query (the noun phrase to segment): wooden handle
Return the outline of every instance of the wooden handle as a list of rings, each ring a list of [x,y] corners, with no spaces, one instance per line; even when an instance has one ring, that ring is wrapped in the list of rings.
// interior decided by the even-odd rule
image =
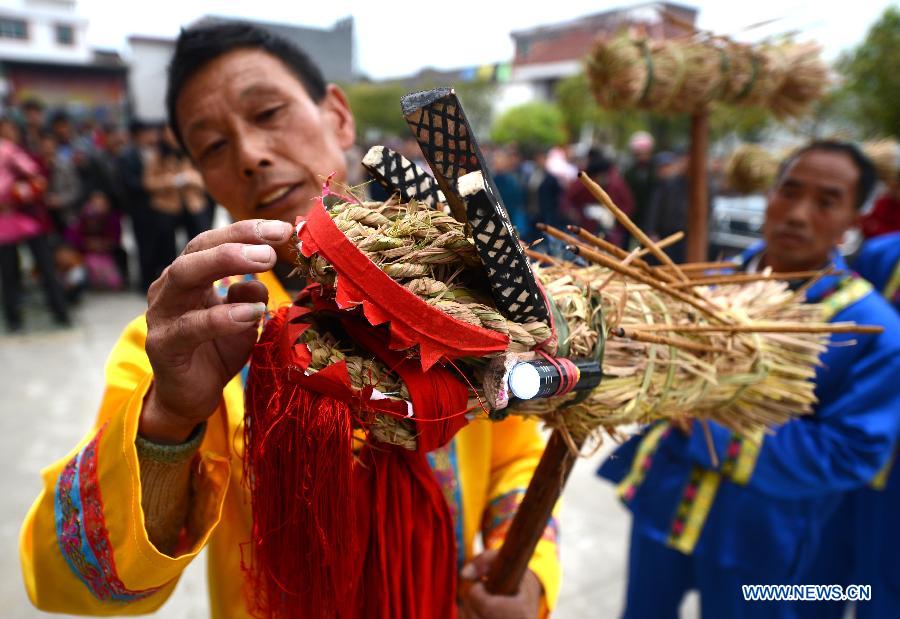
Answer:
[[[519,507],[496,559],[492,564],[485,583],[486,590],[493,595],[516,595],[537,544],[541,538],[578,455],[574,454],[559,430],[554,430],[529,485],[523,500]],[[574,439],[577,447],[581,447],[584,439]]]
[[[691,116],[690,134],[691,136],[688,173],[689,190],[687,242],[687,260],[692,263],[707,260],[708,248],[708,228],[709,224],[707,155],[709,138],[708,112],[700,111]]]

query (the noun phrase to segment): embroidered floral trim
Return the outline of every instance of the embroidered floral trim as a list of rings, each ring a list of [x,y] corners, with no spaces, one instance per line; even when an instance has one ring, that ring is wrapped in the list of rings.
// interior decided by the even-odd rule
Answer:
[[[706,470],[700,467],[694,467],[677,509],[675,519],[672,524],[668,540],[668,545],[686,554],[692,553],[706,520],[721,481],[721,476],[716,472]]]
[[[900,262],[898,262],[883,292],[885,298],[887,299],[896,306],[900,306]]]
[[[442,447],[427,454],[427,458],[437,481],[441,488],[453,520],[457,552],[457,566],[461,569],[465,562],[465,541],[463,537],[463,516],[462,497],[459,479],[459,473],[455,438]]]
[[[823,308],[824,320],[830,320],[837,314],[855,303],[867,295],[873,289],[871,284],[857,275],[853,274],[842,279],[835,288],[824,295],[819,301]]]
[[[497,547],[505,537],[520,504],[525,494],[525,489],[519,488],[509,491],[493,499],[488,505],[483,519],[482,526],[485,547],[490,548]],[[551,516],[543,533],[541,539],[557,544],[559,539],[559,526],[556,518]]]
[[[104,430],[104,425],[87,445],[66,464],[57,481],[55,497],[55,514],[58,543],[63,555],[73,572],[88,588],[95,597],[103,601],[131,601],[147,597],[158,591],[160,587],[142,590],[127,589],[118,576],[103,512],[103,504],[97,477],[97,446]]]
[[[735,483],[744,485],[748,483],[756,465],[764,436],[763,430],[758,430],[747,438],[737,434],[732,434],[726,452],[726,456],[721,468],[722,475],[728,477]]]
[[[882,468],[869,484],[872,489],[882,491],[887,487],[887,483],[894,469],[896,468],[900,469],[900,464],[897,468],[893,465],[900,461],[898,458],[898,451],[900,448],[895,447],[894,451],[892,452],[891,456]]]
[[[623,502],[628,503],[633,499],[638,489],[643,482],[652,464],[654,456],[661,440],[665,438],[671,430],[671,426],[664,423],[659,423],[651,429],[641,441],[633,460],[631,469],[624,479],[617,486],[616,491]]]

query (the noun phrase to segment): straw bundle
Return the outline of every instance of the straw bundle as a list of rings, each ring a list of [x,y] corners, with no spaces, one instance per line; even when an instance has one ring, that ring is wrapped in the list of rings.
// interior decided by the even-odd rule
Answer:
[[[783,44],[779,48],[783,55],[785,67],[783,80],[772,96],[769,105],[775,115],[780,118],[801,116],[817,100],[823,96],[829,84],[828,68],[819,57],[821,49],[817,44],[809,43],[805,44]]]
[[[553,399],[525,401],[516,407],[516,413],[549,415],[550,424],[562,424],[571,433],[582,437],[605,427],[608,431],[622,424],[688,417],[714,420],[742,434],[781,424],[794,415],[809,413],[815,400],[812,380],[818,354],[825,348],[822,334],[730,333],[726,330],[707,333],[677,333],[677,328],[692,325],[723,329],[722,323],[699,315],[694,308],[648,286],[618,277],[610,278],[614,273],[601,267],[574,269],[563,266],[541,269],[541,277],[549,293],[562,307],[577,307],[577,299],[589,298],[603,309],[608,334],[603,357],[604,381],[584,400],[570,405]],[[816,322],[821,318],[818,306],[797,303],[783,282],[761,281],[753,283],[694,288],[709,304],[727,309],[723,313],[745,325],[773,320],[796,324]],[[574,346],[590,349],[600,336],[594,329],[582,329]],[[582,317],[562,310],[569,323],[583,325]],[[565,415],[551,415],[563,405],[566,409]],[[671,325],[672,334],[654,329]]]
[[[892,138],[886,138],[882,139],[867,141],[862,144],[862,148],[864,152],[872,161],[875,166],[879,179],[886,184],[895,182],[900,179],[900,148],[900,144]]]
[[[622,109],[635,106],[642,97],[648,77],[648,67],[644,57],[647,52],[645,41],[636,39],[625,31],[610,39],[598,39],[586,61],[587,75],[598,104],[609,109]]]
[[[681,87],[670,106],[671,112],[682,113],[688,113],[705,108],[721,91],[724,78],[725,58],[723,51],[710,41],[702,40],[691,40],[685,42],[680,46],[684,64],[684,76],[681,83]]]
[[[664,113],[693,113],[702,110],[714,101],[743,105],[769,107],[778,118],[799,116],[806,112],[811,104],[823,95],[828,83],[827,68],[819,57],[820,48],[813,43],[800,44],[789,41],[751,45],[706,35],[683,39],[656,41],[624,31],[611,39],[601,39],[595,45],[586,61],[587,74],[598,104],[613,109],[634,107]]]
[[[767,107],[775,94],[784,82],[789,65],[785,45],[776,46],[765,44],[759,46],[752,51],[756,68],[755,76],[745,93],[739,100],[740,105]]]
[[[777,173],[778,165],[778,159],[761,146],[750,144],[742,144],[732,154],[726,164],[725,171],[726,185],[729,190],[742,194],[763,193],[771,187]]]
[[[645,110],[662,111],[668,111],[678,96],[685,78],[687,68],[682,47],[675,42],[667,41],[648,42],[650,54],[645,57],[647,68],[647,82],[645,86],[643,95],[637,105]]]
[[[548,232],[579,245],[574,249],[598,265],[580,267],[568,262],[537,269],[537,275],[566,325],[567,336],[547,353],[600,358],[605,378],[587,397],[574,394],[511,404],[510,413],[543,416],[549,424],[581,437],[626,424],[664,418],[694,417],[714,420],[742,434],[783,423],[793,416],[809,412],[814,401],[812,381],[817,356],[825,344],[818,306],[806,304],[783,283],[756,276],[733,276],[720,280],[689,278],[670,267],[651,267],[635,256],[602,255],[603,247],[549,228]],[[329,212],[336,225],[372,260],[415,295],[454,318],[510,336],[508,351],[491,357],[514,353],[520,359],[552,335],[544,323],[519,324],[503,317],[493,303],[471,240],[465,237],[462,224],[442,212],[425,209],[419,203],[397,203],[336,204]],[[392,398],[406,399],[403,382],[375,360],[363,358],[350,342],[340,342],[332,335],[308,330],[306,342],[319,369],[338,360],[346,360],[354,387],[372,384]],[[410,421],[377,414],[368,429],[380,440],[411,447],[416,444]],[[486,410],[484,385],[489,373],[488,358],[464,360],[460,368],[472,388],[470,408]],[[331,267],[315,254],[309,258],[300,257],[299,271],[310,279],[333,286],[336,277]]]

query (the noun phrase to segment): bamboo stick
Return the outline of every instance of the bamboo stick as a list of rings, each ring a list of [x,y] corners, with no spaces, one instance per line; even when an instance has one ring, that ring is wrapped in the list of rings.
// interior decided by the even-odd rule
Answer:
[[[717,468],[719,466],[719,462],[711,432],[707,419],[700,418],[700,423],[704,436],[707,448],[713,468]]]
[[[838,323],[819,325],[809,325],[802,323],[791,323],[761,324],[757,323],[749,325],[672,325],[664,324],[628,325],[628,329],[638,330],[643,332],[674,331],[688,333],[827,333],[879,334],[883,332],[883,327],[875,325],[858,325],[854,323]]]
[[[695,271],[714,270],[729,269],[733,270],[739,267],[736,263],[728,261],[712,261],[708,262],[694,262],[682,263],[677,266],[683,271]],[[671,271],[672,269],[666,265],[653,266],[654,270],[660,270]]]
[[[633,278],[663,293],[680,300],[720,322],[729,324],[733,321],[721,316],[717,311],[702,303],[697,299],[677,289],[669,288],[664,284],[634,268],[620,264],[614,260],[598,252],[582,246],[570,245],[568,249],[577,255],[581,255],[591,261]]]
[[[524,247],[524,253],[530,258],[547,265],[556,266],[563,264],[561,260],[555,258],[539,252]]]
[[[709,218],[708,189],[708,171],[709,113],[707,109],[700,109],[691,114],[689,154],[687,176],[689,182],[687,223],[688,237],[686,254],[689,260],[705,260],[708,254],[708,222]]]
[[[577,225],[568,225],[568,230],[578,235],[579,238],[585,241],[589,244],[602,250],[623,260],[629,257],[630,254],[626,251],[591,233]],[[640,253],[633,260],[633,264],[653,276],[668,282],[673,282],[677,279],[668,272],[657,271],[650,265],[640,258]],[[649,251],[649,249],[645,248],[641,251]]]
[[[787,303],[791,303],[795,301],[803,295],[823,278],[828,275],[832,274],[834,270],[832,267],[819,272],[818,274],[810,279],[797,289],[792,296],[788,299]]]
[[[672,284],[673,287],[678,288],[706,285],[714,285],[744,283],[767,280],[773,280],[777,281],[807,279],[813,277],[819,273],[819,271],[802,271],[798,272],[768,273],[740,273],[728,275],[697,278],[687,282],[677,282]]]
[[[613,334],[617,337],[643,342],[666,345],[696,352],[706,352],[724,354],[744,354],[737,350],[721,348],[677,338],[650,334],[632,330],[629,328],[620,327],[614,330]]]
[[[602,187],[591,179],[585,172],[581,171],[578,176],[581,181],[594,197],[600,200],[626,230],[641,242],[661,262],[673,268],[677,277],[686,282],[687,278],[667,254],[660,249],[627,215],[617,207]]]
[[[537,223],[536,227],[539,231],[547,234],[570,245],[584,245],[583,241],[553,226],[542,223]]]
[[[683,231],[678,231],[666,237],[665,237],[656,243],[656,246],[661,249],[664,249],[676,243],[684,238],[685,234]],[[640,255],[645,255],[651,251],[647,248],[643,248],[639,254]]]
[[[567,229],[571,232],[575,234],[588,243],[621,259],[627,258],[628,252],[621,248],[609,242],[604,239],[593,234],[579,226],[575,225],[567,225]],[[539,230],[541,224],[538,224]]]

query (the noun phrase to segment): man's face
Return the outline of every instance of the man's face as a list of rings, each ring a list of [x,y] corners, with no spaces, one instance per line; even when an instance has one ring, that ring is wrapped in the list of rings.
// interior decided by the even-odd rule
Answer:
[[[25,110],[24,115],[26,125],[30,128],[40,128],[43,124],[44,119],[43,116],[43,110],[39,108],[30,107]]]
[[[649,144],[640,144],[632,148],[632,152],[635,162],[645,163],[651,160],[653,152],[653,147]]]
[[[54,133],[60,141],[66,144],[71,140],[71,124],[66,120],[58,120],[53,123],[52,128]]]
[[[321,191],[322,180],[333,172],[338,182],[346,179],[346,160],[343,152],[354,143],[355,126],[348,106],[340,90],[331,85],[324,99],[316,105],[297,78],[278,58],[258,50],[241,49],[230,52],[208,63],[186,82],[176,102],[176,117],[188,152],[204,179],[208,192],[237,219],[261,218],[282,220],[293,224],[296,216],[306,214]]]
[[[840,243],[846,230],[857,222],[858,216],[855,206],[858,171],[851,158],[845,154],[814,150],[802,154],[786,169],[769,195],[763,234],[767,243],[766,264],[779,271],[812,270],[820,268],[828,261],[831,250]]]

